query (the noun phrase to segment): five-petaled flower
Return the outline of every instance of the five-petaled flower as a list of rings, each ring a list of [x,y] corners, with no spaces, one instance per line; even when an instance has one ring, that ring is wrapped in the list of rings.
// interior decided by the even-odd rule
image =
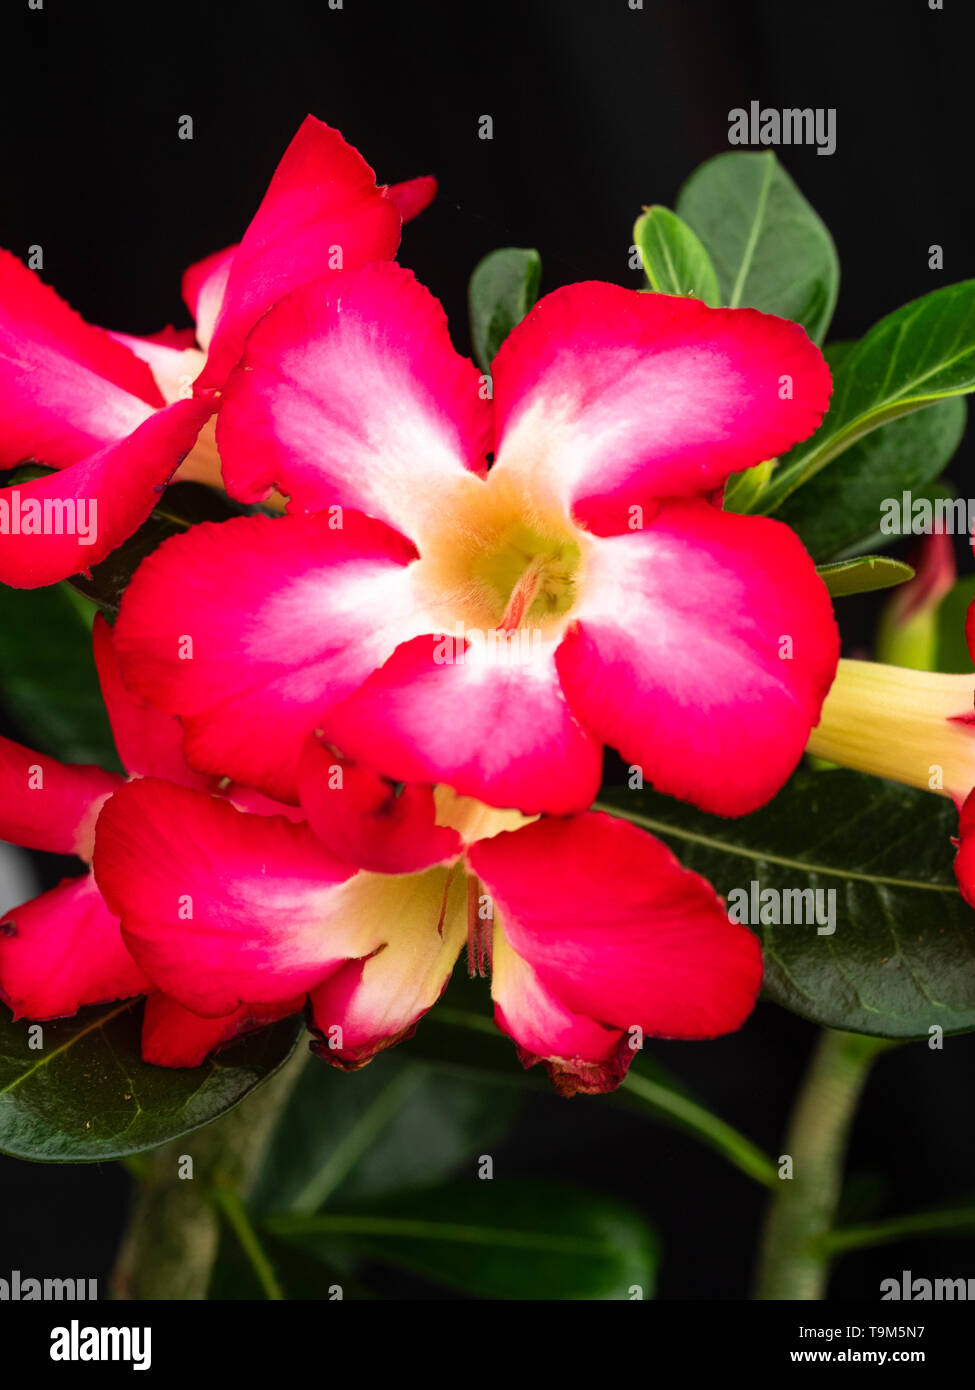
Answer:
[[[343,753],[395,780],[441,783],[495,806],[562,814],[586,808],[598,790],[604,742],[660,789],[722,814],[742,814],[771,798],[796,766],[835,671],[839,642],[827,592],[796,535],[780,522],[724,512],[713,498],[730,474],[784,451],[814,431],[827,406],[831,378],[820,354],[797,325],[748,309],[710,309],[696,301],[583,282],[546,295],[510,335],[493,363],[493,398],[472,364],[453,351],[440,305],[405,269],[378,263],[304,286],[281,300],[255,327],[224,391],[216,432],[227,488],[237,499],[255,504],[277,488],[291,499],[285,518],[249,517],[199,527],[166,543],[141,566],[124,598],[117,634],[124,677],[145,700],[183,719],[188,760],[294,801],[300,754],[308,731],[319,726]],[[510,660],[506,642],[455,641],[459,660],[443,660],[444,637],[471,631],[499,638],[529,634]]]

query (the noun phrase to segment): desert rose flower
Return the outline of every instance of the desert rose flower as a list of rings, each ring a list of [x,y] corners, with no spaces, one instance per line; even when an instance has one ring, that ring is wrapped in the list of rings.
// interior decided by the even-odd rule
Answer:
[[[143,1026],[143,1052],[146,1060],[167,1065],[196,1066],[213,1047],[243,1031],[295,1011],[298,1006],[244,1007],[220,1019],[200,1019],[157,991],[124,946],[118,921],[105,905],[89,869],[7,913],[0,919],[0,995],[18,1017],[42,1020],[73,1015],[82,1006],[149,993]],[[0,739],[0,838],[23,847],[77,857],[86,867],[91,864],[96,819],[102,806],[127,778],[94,766],[67,765],[6,739]],[[94,628],[94,649],[100,682],[119,754],[131,774],[171,778],[187,788],[208,789],[213,782],[187,768],[181,753],[179,724],[135,701],[121,685],[108,625],[99,617]]]
[[[588,807],[599,785],[603,744],[610,744],[659,788],[725,815],[748,812],[775,794],[799,758],[836,667],[838,639],[827,592],[794,532],[773,520],[724,513],[709,500],[731,473],[783,452],[815,429],[827,406],[831,379],[821,356],[798,325],[748,309],[711,309],[696,300],[640,293],[601,283],[575,284],[544,297],[507,339],[493,365],[493,388],[451,345],[441,306],[407,271],[378,263],[295,291],[255,327],[225,390],[217,434],[228,490],[250,504],[278,488],[290,498],[290,515],[199,526],[164,545],[140,567],[124,599],[117,634],[125,678],[143,698],[184,720],[188,760],[293,801],[304,737],[317,726],[347,755],[396,780],[441,783],[495,806],[562,814]]]
[[[753,934],[729,921],[722,902],[703,878],[683,869],[663,844],[626,822],[601,813],[533,821],[462,798],[443,788],[407,787],[400,796],[373,774],[336,760],[312,737],[305,746],[299,774],[308,822],[251,815],[212,795],[151,778],[123,786],[106,802],[99,816],[94,863],[97,881],[135,959],[158,988],[196,1015],[217,1021],[243,1008],[292,1008],[295,997],[308,997],[308,1015],[322,1058],[352,1070],[409,1034],[439,997],[466,942],[470,973],[491,974],[497,1024],[514,1039],[526,1067],[542,1060],[562,1093],[606,1091],[619,1083],[644,1035],[707,1038],[739,1027],[753,1006],[761,978],[760,948]]]
[[[83,321],[40,278],[9,253],[0,252],[0,469],[29,460],[53,467],[59,472],[0,491],[0,581],[18,587],[38,587],[91,568],[144,522],[182,460],[180,479],[220,482],[211,418],[216,404],[214,393],[239,355],[246,332],[280,295],[330,269],[396,255],[403,217],[416,215],[434,194],[433,180],[422,179],[392,188],[378,188],[371,168],[337,132],[309,115],[285,152],[261,205],[240,242],[189,268],[184,278],[183,294],[196,322],[196,330],[165,330],[151,339],[108,333]]]

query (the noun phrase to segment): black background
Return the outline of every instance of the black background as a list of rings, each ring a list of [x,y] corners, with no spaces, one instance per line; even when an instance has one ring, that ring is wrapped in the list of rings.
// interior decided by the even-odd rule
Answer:
[[[32,12],[26,0],[4,0],[0,97],[0,242],[23,257],[32,243],[44,247],[44,275],[87,319],[138,333],[188,321],[178,293],[184,266],[241,235],[288,140],[308,111],[339,127],[387,183],[430,171],[441,181],[439,202],[406,230],[401,257],[445,303],[460,350],[467,352],[466,281],[479,256],[499,245],[535,245],[543,256],[545,289],[583,277],[638,284],[627,265],[632,223],[642,203],[673,203],[680,183],[700,161],[727,148],[728,110],[756,99],[766,106],[836,107],[838,146],[831,158],[806,148],[781,151],[784,162],[834,232],[844,274],[831,337],[856,337],[890,309],[945,282],[975,276],[971,59],[975,14],[958,0],[933,13],[925,0],[706,3],[611,0],[518,0],[508,3],[347,0],[339,11],[323,0],[238,0],[234,3],[50,0]],[[747,1290],[763,1193],[693,1141],[596,1100],[532,1099],[495,1169],[602,1185],[642,1208],[663,1233],[666,1250],[659,1295],[673,1299],[743,1298]],[[915,1044],[881,1060],[856,1121],[850,1166],[854,1189],[892,1212],[948,1203],[972,1192],[974,1038],[948,1039],[941,1054]],[[0,1270],[106,1276],[124,1218],[128,1179],[118,1167],[43,1168],[0,1159]],[[815,1029],[763,1005],[739,1035],[711,1044],[655,1044],[655,1053],[720,1112],[774,1154]],[[876,1300],[879,1280],[906,1267],[936,1277],[973,1276],[974,1243],[924,1241],[849,1256],[836,1268],[833,1297]],[[951,469],[954,483],[969,496],[971,433]],[[424,1296],[419,1287],[398,1279],[387,1290],[394,1297]],[[944,272],[928,269],[928,246],[944,246]],[[477,139],[478,117],[494,118],[494,140]],[[177,139],[179,117],[193,116],[194,140]]]

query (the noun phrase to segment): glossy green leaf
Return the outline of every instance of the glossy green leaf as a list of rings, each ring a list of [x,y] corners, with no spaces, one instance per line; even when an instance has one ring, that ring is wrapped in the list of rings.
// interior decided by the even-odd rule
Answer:
[[[26,740],[65,762],[96,763],[113,770],[121,770],[101,696],[92,653],[91,629],[94,608],[66,585],[33,590],[13,589],[0,585],[0,698]]]
[[[652,1297],[658,1257],[656,1238],[637,1212],[608,1197],[550,1182],[492,1180],[480,1181],[474,1176],[468,1181],[371,1200],[368,1204],[314,1216],[282,1216],[267,1218],[266,1227],[280,1238],[329,1255],[334,1248],[348,1247],[379,1262],[404,1268],[440,1284],[489,1299],[561,1300],[568,1299],[621,1300]]]
[[[677,215],[665,207],[656,205],[646,209],[634,225],[634,241],[639,250],[646,276],[653,290],[660,293],[695,297],[712,307],[720,305],[720,293],[716,273],[705,249],[696,235]]]
[[[762,501],[761,511],[768,513],[856,442],[887,422],[950,397],[962,395],[975,389],[975,279],[941,288],[904,306],[884,318],[842,358],[834,374],[833,393],[826,419],[812,438],[793,449],[782,460]]]
[[[841,462],[823,469],[776,507],[775,516],[795,529],[814,558],[823,563],[849,553],[892,540],[880,532],[883,500],[910,492],[914,498],[931,496],[931,483],[942,473],[957,449],[965,429],[967,410],[965,399],[953,398],[893,421],[864,436],[843,453]],[[764,496],[754,510],[763,510]]]
[[[485,373],[489,373],[491,364],[502,342],[527,313],[537,300],[541,276],[541,260],[537,250],[511,247],[498,249],[482,259],[472,274],[469,287],[469,312],[475,357]]]
[[[451,1175],[464,1165],[473,1173],[477,1156],[498,1143],[515,1115],[521,1096],[516,1088],[488,1083],[475,1073],[457,1077],[401,1055],[386,1053],[352,1076],[317,1061],[305,1067],[275,1134],[252,1198],[256,1210],[314,1212],[327,1200],[383,1193],[426,1184]]]
[[[831,595],[837,597],[891,588],[908,581],[915,575],[911,565],[884,556],[870,555],[819,566],[817,570]]]
[[[771,151],[765,153],[731,152],[717,156],[699,167],[683,185],[675,209],[701,240],[717,273],[722,302],[730,307],[749,306],[800,322],[815,341],[821,341],[830,322],[838,293],[839,261],[829,231]]]
[[[962,899],[954,879],[952,836],[957,833],[957,813],[945,798],[844,770],[798,773],[768,807],[735,821],[713,817],[649,791],[613,790],[602,795],[603,806],[634,821],[667,842],[686,866],[703,874],[726,899],[733,889],[814,890],[835,891],[834,932],[821,934],[817,924],[769,925],[750,923],[762,939],[765,958],[765,996],[809,1020],[836,1028],[889,1038],[927,1038],[934,1024],[951,1033],[975,1029],[975,915]],[[828,918],[830,898],[822,897],[820,916]]]
[[[34,1025],[25,1020],[14,1022],[8,1009],[0,1005],[0,1152],[41,1162],[85,1162],[117,1158],[155,1147],[214,1120],[270,1076],[291,1056],[303,1027],[298,1019],[287,1019],[227,1045],[196,1069],[175,1069],[151,1066],[140,1060],[141,1007],[139,1000],[84,1009],[74,1018]],[[43,1048],[29,1047],[32,1026],[42,1028]]]

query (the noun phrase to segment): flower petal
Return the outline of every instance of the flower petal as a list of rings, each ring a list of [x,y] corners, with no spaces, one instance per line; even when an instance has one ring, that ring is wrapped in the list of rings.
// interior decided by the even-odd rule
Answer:
[[[75,463],[114,440],[123,439],[163,402],[148,366],[104,331],[88,324],[35,275],[7,251],[0,251],[0,467],[10,467],[29,459],[57,467]]]
[[[693,299],[638,292],[595,281],[571,285],[545,296],[505,340],[492,367],[497,427],[497,468],[523,476],[537,492],[549,494],[600,534],[625,529],[630,507],[660,498],[703,493],[719,486],[734,472],[775,456],[809,436],[820,423],[830,398],[830,374],[821,355],[798,325],[751,309],[712,309]]]
[[[306,993],[352,956],[367,954],[376,947],[375,925],[356,915],[342,886],[355,872],[331,855],[305,824],[293,824],[282,817],[249,815],[218,798],[148,778],[127,784],[105,805],[98,822],[94,863],[98,884],[110,908],[121,918],[126,944],[155,985],[194,1012],[209,1017],[227,1015],[243,1004],[280,1004]]]
[[[204,523],[162,545],[142,563],[125,594],[114,635],[124,682],[134,693],[163,711],[183,718],[186,754],[193,767],[237,780],[283,800],[296,800],[295,776],[302,747],[322,712],[357,688],[400,642],[425,625],[416,609],[408,563],[415,555],[409,543],[386,527],[354,513],[345,514],[343,528],[333,531],[328,514],[309,517],[245,517],[218,524]]]
[[[260,205],[232,259],[222,303],[209,347],[208,361],[198,385],[219,388],[240,354],[246,334],[270,306],[297,287],[319,277],[341,254],[341,268],[350,269],[370,261],[392,259],[399,245],[401,218],[396,204],[377,187],[374,173],[359,153],[335,130],[308,115],[284,153]]]
[[[594,541],[587,562],[586,591],[577,608],[578,623],[557,652],[557,664],[566,696],[580,720],[658,788],[718,814],[739,815],[758,808],[780,788],[799,760],[836,670],[840,645],[828,593],[796,535],[777,521],[722,512],[704,502],[666,504],[646,531]]]
[[[204,1018],[184,1008],[172,998],[160,992],[154,992],[147,998],[143,1022],[141,1044],[143,1060],[150,1064],[171,1067],[194,1067],[200,1065],[214,1049],[239,1036],[300,1011],[304,1003],[303,996],[271,1005],[243,1005],[227,1016],[215,1018]]]
[[[212,790],[214,779],[193,771],[186,762],[182,749],[183,730],[178,720],[153,708],[133,695],[123,683],[114,647],[112,629],[102,615],[97,614],[93,626],[93,651],[102,695],[120,759],[132,776],[154,776],[202,790]]]
[[[55,888],[8,912],[0,926],[0,993],[14,1011],[14,1016],[41,1019],[71,1016],[82,1006],[138,995],[150,988],[148,981],[125,948],[117,919],[108,911],[90,873],[78,878],[66,879]]]
[[[204,351],[208,350],[225,293],[231,265],[238,248],[235,244],[210,255],[188,267],[182,278],[182,296],[196,324],[195,340]]]
[[[466,875],[439,869],[403,877],[379,877],[363,883],[363,911],[392,925],[387,944],[364,960],[351,961],[311,992],[313,1027],[323,1040],[312,1045],[315,1052],[329,1062],[347,1070],[359,1069],[381,1051],[412,1035],[419,1019],[434,1005],[444,989],[466,937]]]
[[[118,774],[90,765],[68,765],[4,738],[0,738],[0,839],[27,848],[90,859],[94,840],[94,828],[101,803],[126,780]]]
[[[215,407],[207,401],[183,400],[154,412],[127,437],[54,474],[0,490],[0,582],[19,588],[31,588],[55,583],[73,574],[88,571],[125,540],[146,520],[182,457],[190,451],[200,429]]]
[[[414,873],[457,857],[463,848],[460,836],[453,828],[437,825],[433,787],[414,783],[405,785],[399,792],[385,779],[326,750],[314,733],[307,740],[298,770],[298,795],[312,829],[333,854],[347,863],[379,873],[392,874]]]
[[[608,1067],[601,1090],[619,1080],[622,1054],[580,1018],[627,1035],[635,1028],[644,1034],[680,1038],[713,1037],[739,1027],[753,1007],[762,975],[759,941],[745,928],[730,922],[720,899],[705,880],[684,868],[661,842],[625,821],[597,812],[562,820],[546,820],[482,841],[468,849],[468,861],[494,902],[496,943],[502,933],[513,953],[532,970],[530,975],[504,954],[493,987],[501,1024],[527,1051],[553,1063],[563,1082],[582,1063]],[[593,1078],[582,1075],[583,1089],[592,1089]]]
[[[327,739],[350,758],[399,781],[446,783],[462,795],[532,814],[543,811],[560,815],[589,805],[598,790],[602,764],[602,748],[574,716],[562,691],[550,645],[536,651],[526,660],[504,660],[487,645],[462,647],[458,639],[426,636],[404,644],[355,694],[323,716],[321,723]],[[440,661],[443,648],[456,659]]]
[[[385,190],[385,196],[394,202],[404,223],[413,219],[431,205],[437,195],[437,180],[431,176],[419,176],[412,179],[388,186]]]
[[[441,491],[464,479],[465,471],[483,472],[491,422],[489,402],[481,399],[481,378],[473,364],[454,352],[441,306],[405,269],[391,264],[375,264],[354,272],[341,272],[301,289],[276,306],[254,330],[239,368],[230,377],[218,421],[217,436],[228,490],[241,501],[260,502],[275,485],[291,498],[290,510],[311,511],[335,505],[362,510],[415,537],[418,519],[439,506]]]

